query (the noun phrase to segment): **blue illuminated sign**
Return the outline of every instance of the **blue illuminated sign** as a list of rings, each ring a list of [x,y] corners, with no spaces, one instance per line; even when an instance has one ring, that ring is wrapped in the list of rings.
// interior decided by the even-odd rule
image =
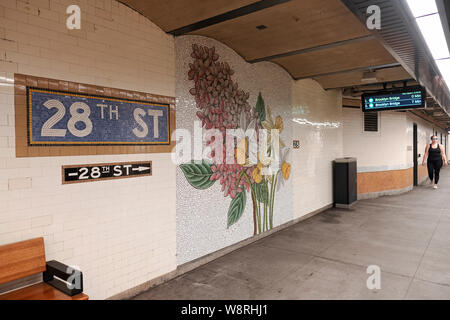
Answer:
[[[425,105],[426,94],[425,90],[421,87],[412,87],[399,90],[391,91],[381,91],[374,93],[364,93],[361,98],[363,111],[397,110],[402,109],[423,108]]]
[[[84,94],[80,94],[33,88],[27,88],[28,136],[29,145],[170,145],[170,113],[168,104],[164,104]]]

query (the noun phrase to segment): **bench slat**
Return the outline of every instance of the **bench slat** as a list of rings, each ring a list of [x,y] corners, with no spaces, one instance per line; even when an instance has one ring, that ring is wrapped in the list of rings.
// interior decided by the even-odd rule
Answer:
[[[43,237],[40,238],[32,239],[11,244],[0,246],[0,284],[26,277],[35,274],[43,272],[46,270],[46,264],[44,242]]]
[[[0,295],[0,300],[88,300],[89,297],[85,294],[81,293],[74,296],[68,296],[56,289],[50,286],[45,283],[39,283],[34,285],[20,289],[7,293]]]

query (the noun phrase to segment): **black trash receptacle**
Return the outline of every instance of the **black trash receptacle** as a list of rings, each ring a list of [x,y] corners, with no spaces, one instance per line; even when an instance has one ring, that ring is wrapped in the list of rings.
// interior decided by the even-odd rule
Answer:
[[[356,158],[347,157],[333,160],[333,189],[334,205],[335,207],[348,208],[357,201],[357,163]]]

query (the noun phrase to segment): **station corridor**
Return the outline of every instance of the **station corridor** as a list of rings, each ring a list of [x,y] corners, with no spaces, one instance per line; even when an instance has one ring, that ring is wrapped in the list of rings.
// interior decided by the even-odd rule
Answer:
[[[138,295],[134,299],[335,299],[450,299],[450,257],[448,253],[450,246],[450,210],[448,206],[450,187],[450,169],[446,168],[442,170],[440,189],[434,190],[428,186],[416,186],[413,191],[400,195],[359,201],[351,211],[333,208],[224,256],[177,278]],[[366,272],[367,265],[378,265],[381,269],[381,290],[369,290],[365,284],[369,276]]]
[[[450,1],[440,0],[0,0],[0,300],[146,300],[146,310],[161,308],[167,319],[206,315],[202,308],[190,310],[191,300],[204,300],[225,312],[215,316],[251,319],[262,299],[268,310],[259,309],[257,317],[282,319],[268,300],[287,300],[297,313],[299,300],[365,300],[450,299],[450,167],[442,167],[438,190],[422,184],[428,179],[428,167],[438,171],[450,158]],[[224,308],[225,303],[238,306],[234,310]],[[336,308],[320,308],[335,313]]]

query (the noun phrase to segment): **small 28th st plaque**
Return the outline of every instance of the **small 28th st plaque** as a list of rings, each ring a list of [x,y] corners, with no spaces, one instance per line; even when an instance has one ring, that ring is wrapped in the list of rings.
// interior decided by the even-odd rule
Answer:
[[[62,166],[62,183],[66,184],[97,181],[136,177],[143,176],[152,176],[152,161],[143,161],[141,162],[106,163],[98,164],[74,165]]]

